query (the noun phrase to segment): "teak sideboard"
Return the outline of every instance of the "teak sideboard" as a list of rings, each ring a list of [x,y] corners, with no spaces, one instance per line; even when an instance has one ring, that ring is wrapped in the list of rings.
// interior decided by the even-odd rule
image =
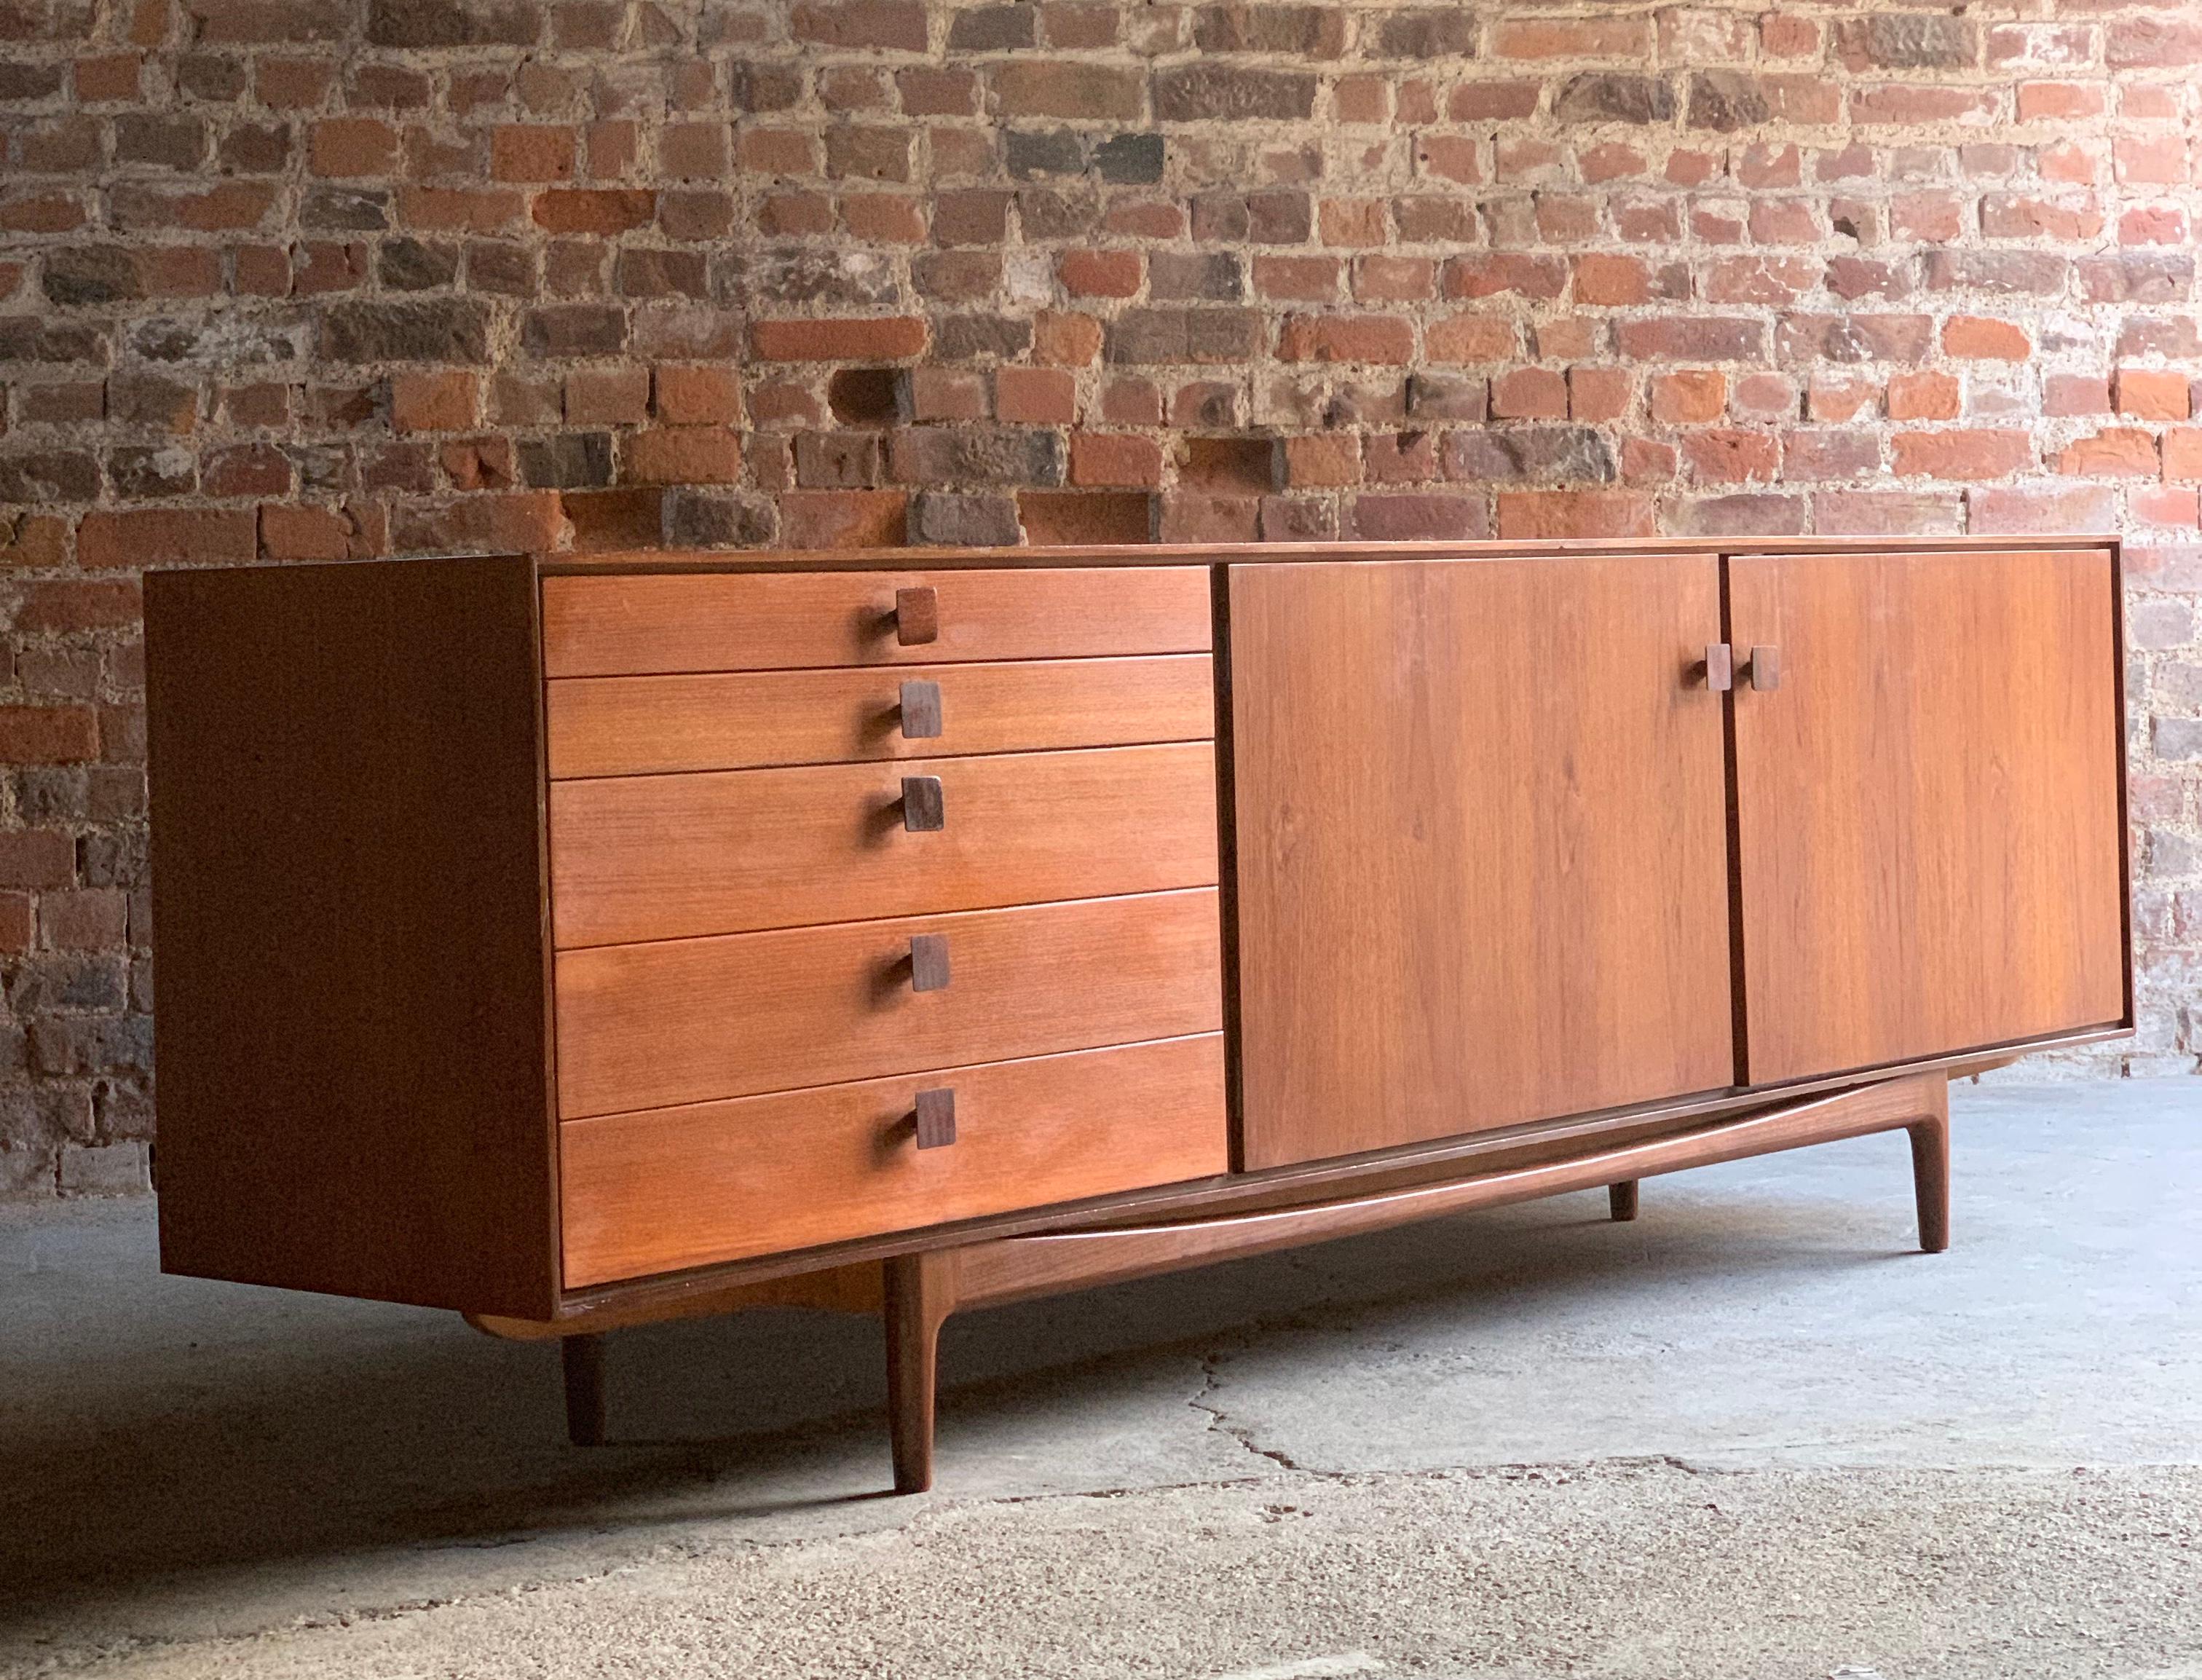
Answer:
[[[1482,544],[465,558],[156,572],[146,580],[163,1265],[171,1271],[456,1309],[494,1334],[562,1340],[574,1436],[601,1439],[603,1333],[653,1319],[793,1302],[884,1317],[897,1487],[930,1484],[936,1336],[949,1312],[1557,1192],[1604,1187],[1626,1219],[1645,1176],[1877,1130],[1910,1132],[1921,1247],[1947,1244],[1948,1076],[2132,1028],[2117,544],[2058,539]]]

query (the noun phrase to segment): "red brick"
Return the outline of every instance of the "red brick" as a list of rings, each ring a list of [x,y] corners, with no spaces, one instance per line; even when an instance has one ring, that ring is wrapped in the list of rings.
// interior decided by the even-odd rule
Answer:
[[[13,888],[47,889],[69,887],[75,881],[76,843],[70,834],[58,829],[28,828],[0,832],[0,884]]]
[[[309,161],[314,174],[342,178],[389,176],[396,172],[398,161],[398,137],[396,130],[385,122],[370,119],[326,119],[312,125]]]
[[[1641,537],[1652,535],[1656,529],[1652,498],[1628,490],[1503,492],[1498,495],[1498,533],[1502,539],[1533,540],[1564,538]]]
[[[1625,418],[1634,403],[1634,377],[1628,368],[1615,367],[1576,367],[1568,370],[1569,417],[1581,423],[1604,423]]]
[[[923,320],[908,315],[873,318],[768,321],[753,322],[750,330],[751,350],[759,360],[767,362],[901,360],[923,353],[927,333]]]
[[[1519,352],[1518,332],[1511,320],[1498,316],[1463,315],[1433,320],[1425,328],[1425,352],[1428,361],[1444,363],[1487,363],[1508,359]]]
[[[1515,368],[1493,379],[1491,386],[1491,412],[1495,419],[1564,418],[1568,410],[1568,392],[1565,376],[1557,370],[1538,368]]]
[[[1898,476],[1927,476],[1958,481],[1999,478],[2028,469],[2036,463],[2032,435],[2025,431],[1995,429],[1963,429],[1948,431],[1901,433],[1893,438],[1893,470]]]
[[[1290,436],[1283,440],[1284,481],[1293,488],[1350,487],[1362,480],[1362,455],[1356,438],[1350,434],[1321,433]]]
[[[1428,257],[1370,254],[1354,259],[1352,288],[1357,301],[1366,303],[1423,301],[1434,294],[1436,263]]]
[[[2069,476],[2156,478],[2160,475],[2161,464],[2155,437],[2148,432],[2134,428],[2110,428],[2075,440],[2058,457],[2057,469]]]
[[[1486,500],[1480,493],[1405,492],[1363,493],[1353,498],[1348,512],[1351,535],[1371,540],[1445,539],[1480,539],[1490,536],[1491,528]]]
[[[1574,298],[1580,304],[1624,306],[1648,302],[1652,295],[1651,270],[1641,258],[1619,255],[1585,254],[1573,258]]]
[[[1163,462],[1160,446],[1153,439],[1141,435],[1077,432],[1070,435],[1069,482],[1080,486],[1157,486],[1162,483]]]
[[[656,213],[657,195],[654,191],[636,189],[558,188],[538,193],[533,199],[532,215],[536,224],[555,233],[611,237],[648,224]]]
[[[2105,109],[2105,93],[2101,84],[2068,82],[2022,82],[2017,90],[2017,110],[2019,121],[2027,122],[2083,120],[2103,115]]]
[[[2202,427],[2182,427],[2165,431],[2162,439],[2163,475],[2168,479],[2180,480],[2202,480]]]
[[[1138,292],[1143,280],[1144,259],[1138,251],[1118,250],[1074,250],[1063,252],[1057,259],[1057,274],[1069,296],[1076,297],[1131,298]]]
[[[86,567],[142,567],[162,564],[249,562],[256,557],[256,521],[250,510],[147,509],[86,513],[78,528],[77,551],[79,563]]]
[[[1637,64],[1649,60],[1652,44],[1648,20],[1640,16],[1549,18],[1532,17],[1501,18],[1492,31],[1491,49],[1495,57],[1533,60],[1587,58],[1616,60]]]
[[[573,180],[576,167],[577,134],[572,127],[515,124],[497,127],[492,136],[492,177],[502,182],[557,183]]]
[[[1718,419],[1724,410],[1727,383],[1723,375],[1714,370],[1687,370],[1657,374],[1650,382],[1650,409],[1653,418],[1669,424],[1699,424]]]
[[[2103,416],[2111,413],[2109,381],[2102,377],[2088,375],[2053,374],[2044,377],[2043,413],[2048,416]]]
[[[393,431],[401,435],[419,431],[450,431],[464,429],[475,424],[479,393],[477,375],[462,370],[400,374],[392,382],[391,421]]]
[[[1008,422],[1041,425],[1068,425],[1076,417],[1076,386],[1075,375],[1064,369],[1004,367],[995,372],[995,417]]]
[[[2187,419],[2190,412],[2190,392],[2187,374],[2176,370],[2120,368],[2116,374],[2116,406],[2118,413],[2142,419],[2175,421]]]
[[[285,501],[264,503],[259,511],[260,556],[265,559],[291,561],[330,561],[367,557],[387,551],[386,535],[379,518],[365,519],[350,509],[321,507]]]
[[[1887,410],[1890,419],[1899,421],[1927,421],[1956,419],[1960,412],[1960,387],[1956,377],[1936,370],[1892,374],[1887,389]]]
[[[1807,389],[1806,404],[1810,418],[1818,421],[1840,422],[1871,414],[1881,395],[1881,386],[1870,378],[1817,371],[1812,374]]]
[[[2194,528],[2198,522],[2198,492],[2194,488],[2158,485],[2135,487],[2129,494],[2128,507],[2134,520],[2144,524]]]
[[[1278,334],[1278,359],[1287,362],[1337,362],[1404,365],[1412,358],[1414,330],[1408,321],[1393,315],[1294,315],[1286,317]]]
[[[1162,495],[1156,527],[1161,541],[1186,543],[1236,542],[1258,540],[1260,498],[1252,495],[1220,495],[1201,491],[1174,491]]]
[[[2107,486],[2073,486],[2040,489],[1980,488],[1967,492],[1968,529],[1974,534],[2041,532],[2056,533],[2110,532],[2117,528],[2115,492]]]
[[[97,711],[88,705],[54,706],[0,705],[0,761],[12,765],[56,764],[91,761],[101,756]]]
[[[2114,141],[2112,150],[2114,169],[2118,180],[2130,185],[2183,185],[2190,179],[2186,140],[2180,133],[2152,137],[2122,136]]]
[[[804,0],[794,8],[791,27],[795,40],[845,49],[924,52],[927,47],[926,9],[916,0]]]
[[[563,547],[567,529],[557,492],[550,491],[472,493],[445,504],[403,503],[393,511],[390,539],[399,552],[467,551],[501,552],[548,551]]]
[[[1697,481],[1707,483],[1732,483],[1771,480],[1779,475],[1781,457],[1777,441],[1771,433],[1734,428],[1710,428],[1684,433],[1679,442]]]
[[[672,426],[735,424],[741,417],[740,381],[737,372],[732,367],[661,365],[655,371],[655,411],[660,422]]]
[[[1940,339],[1946,353],[1962,359],[2029,360],[2034,350],[2024,327],[2009,321],[1961,315],[1951,317],[1944,325]]]
[[[1069,491],[1027,490],[1017,492],[1016,504],[1027,544],[1044,546],[1098,544],[1135,544],[1152,541],[1156,513],[1155,496],[1145,491]]]
[[[1956,533],[1964,528],[1964,508],[1956,495],[1863,490],[1829,490],[1815,492],[1811,499],[1815,530],[1822,533],[1863,535],[1916,533]]]
[[[1101,322],[1089,315],[1043,310],[1033,318],[1033,361],[1057,366],[1086,366],[1098,360],[1102,351],[1104,334]]]
[[[1369,433],[1363,439],[1363,476],[1370,484],[1398,484],[1422,482],[1440,478],[1436,433],[1427,432],[1392,434]]]
[[[569,423],[579,425],[639,424],[648,419],[651,380],[648,368],[622,367],[612,368],[582,368],[568,373],[563,383],[562,416]]]
[[[743,465],[739,434],[727,427],[674,427],[638,432],[625,440],[624,462],[627,477],[641,482],[660,484],[739,482]]]

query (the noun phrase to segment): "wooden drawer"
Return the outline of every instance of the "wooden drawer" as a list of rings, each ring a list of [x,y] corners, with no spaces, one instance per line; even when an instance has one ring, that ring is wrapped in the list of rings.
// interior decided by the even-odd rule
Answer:
[[[933,572],[569,575],[546,578],[542,586],[545,673],[553,677],[1199,652],[1211,648],[1209,568],[974,569]],[[925,634],[914,610],[898,619],[898,591],[931,591],[932,639],[905,642],[903,636]]]
[[[547,684],[547,749],[550,775],[562,779],[1071,748],[1207,739],[1215,732],[1210,657],[1195,654],[1151,657],[1082,659],[768,672],[559,679]],[[907,735],[905,727],[926,728],[921,712],[906,722],[901,708],[905,684],[933,684],[939,702],[935,734]]]
[[[563,1281],[569,1288],[1216,1175],[1228,1169],[1222,1040],[1213,1035],[563,1123],[560,1129]],[[952,1089],[957,1139],[946,1147],[916,1148],[913,1113],[917,1091]]]
[[[559,1111],[564,1118],[827,1084],[894,1073],[1212,1031],[1222,1026],[1220,933],[1216,889],[1199,890],[566,952],[556,962]],[[946,958],[947,984],[917,991],[912,940],[930,940]]]
[[[562,781],[549,789],[554,936],[561,949],[1213,885],[1218,881],[1213,745],[1206,742],[1086,751]],[[904,778],[938,778],[945,822],[937,832],[906,830]]]

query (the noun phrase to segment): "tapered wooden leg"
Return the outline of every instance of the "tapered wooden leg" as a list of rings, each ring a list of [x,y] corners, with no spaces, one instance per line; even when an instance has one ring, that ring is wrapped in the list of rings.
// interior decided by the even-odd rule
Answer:
[[[603,1335],[586,1333],[562,1338],[561,1349],[568,1426],[570,1441],[578,1447],[603,1445],[606,1434],[606,1413],[603,1375]]]
[[[955,1307],[955,1253],[936,1252],[891,1258],[884,1263],[884,1299],[890,1422],[896,1493],[911,1494],[927,1491],[932,1486],[938,1342],[941,1324]]]
[[[1946,1251],[1950,1243],[1950,1130],[1946,1083],[1939,1088],[1935,1114],[1909,1126],[1921,1249],[1929,1253]]]
[[[1637,1217],[1639,1204],[1639,1181],[1630,1180],[1608,1186],[1610,1216],[1613,1222],[1632,1222]]]

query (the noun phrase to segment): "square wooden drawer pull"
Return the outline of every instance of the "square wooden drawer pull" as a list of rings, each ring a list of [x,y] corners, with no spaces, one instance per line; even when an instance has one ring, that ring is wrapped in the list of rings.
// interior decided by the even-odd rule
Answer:
[[[898,643],[905,645],[931,643],[938,640],[939,621],[937,592],[932,586],[898,588],[896,592],[894,617]]]
[[[910,939],[910,961],[913,990],[921,992],[945,989],[951,982],[951,970],[947,937],[942,934],[916,934]]]
[[[900,732],[904,739],[935,739],[943,734],[943,713],[940,687],[937,681],[922,680],[904,681],[899,687]]]
[[[957,1141],[955,1093],[952,1088],[919,1090],[915,1098],[916,1147],[921,1149],[945,1147]]]
[[[941,831],[945,827],[945,802],[941,781],[936,776],[920,775],[902,777],[902,803],[904,828],[910,833]]]

